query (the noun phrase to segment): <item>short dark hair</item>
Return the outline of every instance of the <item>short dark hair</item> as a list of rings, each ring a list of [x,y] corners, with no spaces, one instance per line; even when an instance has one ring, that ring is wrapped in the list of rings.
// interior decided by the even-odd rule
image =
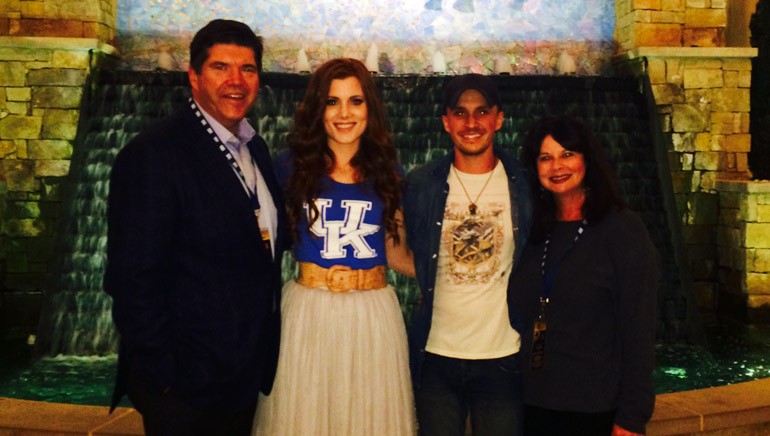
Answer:
[[[448,82],[444,88],[442,103],[442,114],[446,114],[447,110],[455,108],[461,95],[469,89],[473,89],[479,92],[484,98],[487,104],[490,108],[496,106],[501,110],[501,99],[497,85],[488,77],[484,75],[475,73],[470,73],[455,77]]]
[[[232,44],[250,48],[253,50],[258,72],[262,71],[263,42],[261,37],[256,35],[252,29],[242,22],[232,20],[220,19],[216,19],[211,21],[198,31],[193,38],[190,44],[190,66],[196,73],[200,74],[202,66],[208,58],[209,54],[209,49],[216,44]]]
[[[534,228],[532,232],[532,240],[538,242],[544,239],[552,228],[555,218],[555,205],[552,195],[547,191],[543,191],[538,176],[537,163],[543,141],[549,135],[565,149],[581,153],[584,159],[585,169],[583,185],[587,193],[582,212],[589,223],[597,221],[613,210],[625,208],[626,204],[619,191],[616,175],[611,163],[604,150],[601,143],[582,120],[566,115],[552,115],[539,120],[532,124],[523,141],[521,152],[521,161],[528,171],[531,184],[534,209]]]

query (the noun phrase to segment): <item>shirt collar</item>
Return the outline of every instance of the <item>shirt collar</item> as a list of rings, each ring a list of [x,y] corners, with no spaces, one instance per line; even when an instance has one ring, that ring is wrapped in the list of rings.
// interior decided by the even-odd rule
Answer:
[[[221,141],[226,144],[236,144],[238,145],[247,143],[256,135],[256,131],[245,118],[241,120],[238,126],[238,134],[234,134],[220,123],[206,111],[202,107],[196,99],[196,105]]]

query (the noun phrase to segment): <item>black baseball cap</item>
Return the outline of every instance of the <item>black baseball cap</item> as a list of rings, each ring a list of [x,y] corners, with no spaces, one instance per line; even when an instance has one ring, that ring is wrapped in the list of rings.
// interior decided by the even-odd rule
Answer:
[[[453,109],[456,105],[462,93],[472,88],[482,94],[488,106],[501,108],[501,101],[499,91],[495,83],[487,76],[480,74],[472,73],[455,77],[445,85],[442,104],[442,113],[446,113],[447,109]]]

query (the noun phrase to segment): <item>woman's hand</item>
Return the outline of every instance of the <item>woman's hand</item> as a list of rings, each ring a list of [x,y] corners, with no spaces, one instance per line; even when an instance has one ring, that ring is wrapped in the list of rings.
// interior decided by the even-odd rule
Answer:
[[[401,274],[414,278],[416,274],[414,264],[414,256],[406,241],[406,230],[404,224],[403,213],[400,209],[396,211],[395,217],[397,225],[399,241],[396,243],[394,238],[389,235],[386,238],[386,256],[389,268],[390,268]]]
[[[643,434],[631,432],[615,424],[613,427],[612,436],[644,436]]]

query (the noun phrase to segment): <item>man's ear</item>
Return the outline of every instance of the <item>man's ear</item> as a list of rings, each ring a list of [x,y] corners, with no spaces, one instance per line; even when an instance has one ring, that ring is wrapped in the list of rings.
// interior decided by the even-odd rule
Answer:
[[[444,128],[444,129],[448,134],[449,132],[449,128],[448,126],[449,122],[447,116],[448,115],[442,115],[442,121]]]
[[[188,67],[188,79],[193,92],[197,93],[198,87],[198,75],[192,67]]]

